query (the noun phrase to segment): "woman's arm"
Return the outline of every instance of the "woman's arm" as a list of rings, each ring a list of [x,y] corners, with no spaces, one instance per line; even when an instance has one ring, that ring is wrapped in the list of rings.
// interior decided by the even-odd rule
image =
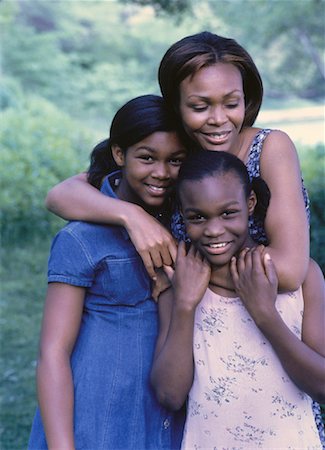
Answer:
[[[242,253],[237,262],[233,260],[231,268],[236,290],[256,324],[271,344],[288,375],[298,387],[309,395],[315,400],[321,403],[325,402],[325,359],[324,318],[324,282],[317,271],[310,264],[306,281],[303,291],[305,296],[304,303],[302,341],[288,328],[275,307],[275,302],[277,295],[277,281],[275,269],[271,260],[265,254],[263,259],[261,250],[257,248]]]
[[[67,220],[79,220],[117,225],[125,227],[134,245],[141,257],[150,276],[155,280],[156,276],[154,268],[162,267],[163,264],[170,265],[175,261],[176,255],[176,245],[175,241],[169,232],[153,217],[143,210],[140,206],[104,195],[98,190],[92,186],[87,181],[86,173],[77,175],[66,180],[53,187],[49,192],[46,199],[46,207],[52,212]]]
[[[38,398],[48,446],[49,449],[55,449],[70,450],[74,449],[73,423],[74,393],[72,375],[70,363],[70,357],[79,331],[84,301],[84,289],[82,288],[60,283],[49,283],[45,304],[40,343],[40,349],[37,368],[37,386]]]
[[[264,144],[260,162],[261,175],[267,184],[271,192],[271,198],[265,221],[265,229],[270,243],[267,249],[276,268],[279,282],[279,290],[284,291],[296,290],[302,285],[307,271],[309,255],[309,231],[302,190],[301,175],[298,155],[292,142],[285,133],[278,131],[273,131],[266,139]]]
[[[181,408],[191,387],[193,379],[193,332],[195,309],[206,291],[210,277],[210,267],[192,247],[187,255],[183,241],[179,246],[176,264],[176,270],[173,279],[173,289],[169,289],[162,294],[159,299],[159,310],[160,328],[151,375],[151,382],[155,390],[159,402],[170,409],[176,410]]]

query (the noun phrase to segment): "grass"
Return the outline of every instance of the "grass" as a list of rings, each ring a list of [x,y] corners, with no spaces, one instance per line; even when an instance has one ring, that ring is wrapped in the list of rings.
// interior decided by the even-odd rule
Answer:
[[[49,247],[49,241],[44,240],[25,243],[8,247],[4,245],[2,249],[0,322],[1,327],[0,367],[3,378],[0,389],[0,446],[1,450],[18,450],[26,448],[36,404],[35,381],[35,369],[39,334],[43,303],[47,285],[46,280],[46,270]]]

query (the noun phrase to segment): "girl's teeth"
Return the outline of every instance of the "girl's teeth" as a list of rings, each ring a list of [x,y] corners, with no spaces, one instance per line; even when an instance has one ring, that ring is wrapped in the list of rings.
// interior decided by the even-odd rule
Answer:
[[[209,246],[212,248],[221,248],[226,246],[226,243],[218,243],[216,244],[210,244]]]
[[[158,192],[164,191],[166,189],[162,187],[158,187],[151,185],[150,185],[151,189],[156,190]]]

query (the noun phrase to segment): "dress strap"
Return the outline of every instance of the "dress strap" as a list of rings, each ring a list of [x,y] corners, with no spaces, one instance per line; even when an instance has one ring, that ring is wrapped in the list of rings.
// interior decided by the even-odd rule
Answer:
[[[260,176],[260,156],[263,146],[264,142],[266,138],[272,130],[267,128],[258,131],[254,138],[249,151],[247,164],[246,164],[249,174],[251,178]]]

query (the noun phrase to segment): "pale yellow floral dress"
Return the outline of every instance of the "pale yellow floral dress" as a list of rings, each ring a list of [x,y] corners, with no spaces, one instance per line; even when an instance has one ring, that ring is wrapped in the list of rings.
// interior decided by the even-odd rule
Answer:
[[[188,399],[187,417],[183,440],[182,449],[214,449],[218,450],[261,449],[322,449],[313,415],[310,397],[302,391],[289,379],[271,345],[257,327],[239,298],[228,298],[220,296],[208,289],[196,311],[194,330],[194,349],[195,371],[194,381]],[[286,324],[299,338],[301,334],[303,302],[301,289],[293,293],[278,295],[276,306]]]

